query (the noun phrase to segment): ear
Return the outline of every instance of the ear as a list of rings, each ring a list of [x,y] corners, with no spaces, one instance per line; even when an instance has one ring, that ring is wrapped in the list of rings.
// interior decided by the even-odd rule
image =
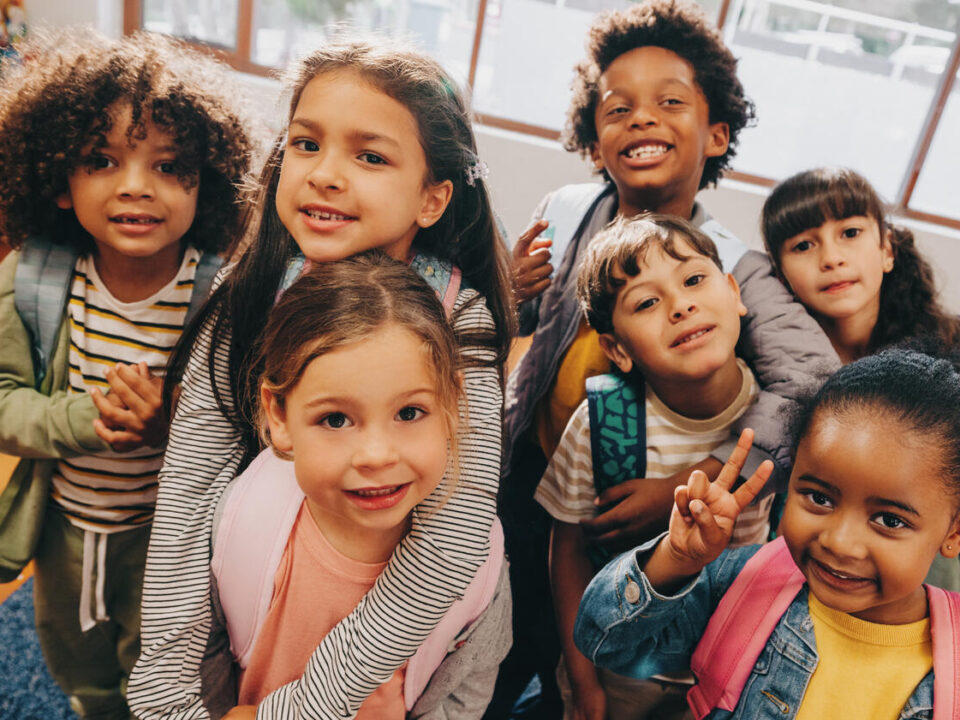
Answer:
[[[424,189],[422,205],[416,221],[417,225],[423,228],[430,227],[438,221],[445,211],[452,197],[453,185],[449,179],[442,182],[430,185]]]
[[[56,196],[55,201],[58,208],[65,210],[73,208],[72,197],[69,190],[66,191]]]
[[[632,359],[612,333],[604,333],[599,335],[599,340],[601,348],[608,359],[612,362],[625,374],[629,373],[633,368],[634,364]]]
[[[269,427],[271,443],[276,449],[286,453],[293,452],[292,443],[287,426],[284,407],[278,398],[269,390],[261,385],[260,395],[261,403]]]
[[[705,157],[718,157],[726,153],[729,147],[729,127],[727,123],[723,122],[718,122],[710,125],[708,129],[708,135],[705,153]]]
[[[599,151],[599,143],[595,141],[590,145],[590,156],[596,172],[601,172],[604,168],[604,163]]]
[[[950,533],[946,536],[941,545],[940,553],[945,557],[951,559],[956,558],[960,553],[960,513],[952,521]]]
[[[736,298],[738,315],[740,318],[745,317],[748,311],[742,301],[740,289],[738,284],[733,275],[727,272],[726,277],[727,281],[731,288]]]
[[[887,273],[891,272],[894,266],[893,233],[892,229],[887,228],[883,235],[882,245],[883,257],[883,272]]]

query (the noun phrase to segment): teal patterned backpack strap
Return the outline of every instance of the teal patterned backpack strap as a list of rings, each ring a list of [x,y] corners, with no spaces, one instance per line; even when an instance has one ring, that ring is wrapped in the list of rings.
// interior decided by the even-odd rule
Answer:
[[[588,378],[586,383],[590,420],[591,446],[595,485],[598,495],[608,488],[631,478],[644,477],[646,468],[645,405],[642,397],[643,387],[637,388],[617,375],[606,374]]]
[[[448,317],[452,314],[453,307],[461,286],[462,277],[460,269],[447,260],[442,260],[426,254],[417,253],[411,262],[411,266],[427,283],[436,293],[441,302]]]
[[[39,388],[47,370],[47,365],[55,350],[58,335],[66,307],[78,253],[74,248],[55,244],[43,237],[28,239],[21,248],[15,275],[15,307],[31,337],[36,387]]]

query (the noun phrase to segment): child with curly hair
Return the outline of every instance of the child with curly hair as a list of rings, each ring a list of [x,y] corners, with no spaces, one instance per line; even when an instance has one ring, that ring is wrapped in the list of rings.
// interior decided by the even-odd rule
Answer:
[[[716,183],[734,156],[740,133],[754,119],[754,110],[736,74],[736,60],[699,6],[684,0],[644,0],[627,9],[599,14],[588,32],[587,57],[576,67],[573,96],[564,137],[565,147],[586,157],[605,182],[561,187],[547,196],[534,214],[534,222],[514,246],[514,289],[520,308],[521,334],[533,334],[530,348],[511,376],[506,395],[506,454],[501,505],[515,591],[515,656],[534,652],[541,680],[549,672],[559,650],[549,614],[542,611],[549,592],[546,555],[549,521],[532,500],[533,490],[574,411],[586,397],[585,378],[609,372],[610,363],[578,308],[575,291],[577,271],[590,240],[615,217],[631,218],[643,212],[677,215],[697,226],[716,243],[724,267],[738,282],[747,308],[737,352],[754,370],[761,389],[759,399],[736,424],[756,429],[756,442],[748,463],[748,475],[765,458],[776,460],[772,486],[784,487],[791,461],[776,415],[781,406],[791,403],[805,385],[823,380],[839,361],[821,330],[778,280],[767,257],[752,251],[708,215],[696,201],[697,191]],[[631,478],[600,493],[598,516],[581,522],[589,541],[620,545],[647,538],[666,525],[675,487],[689,476],[690,467],[664,478]],[[733,435],[696,466],[715,477],[734,443]],[[510,659],[500,677],[504,682],[525,683],[532,666],[508,671]],[[523,639],[538,626],[542,632],[537,639]],[[541,236],[552,225],[553,241]]]
[[[251,142],[240,116],[234,110],[220,65],[164,37],[137,34],[116,42],[85,30],[41,36],[25,45],[23,66],[4,68],[0,88],[0,238],[14,249],[0,266],[0,450],[23,458],[0,500],[0,567],[3,579],[11,579],[34,557],[37,632],[49,669],[81,717],[130,717],[125,697],[126,681],[139,653],[141,587],[168,422],[161,403],[162,371],[191,311],[205,297],[222,252],[235,235],[239,222],[239,184],[248,170]]]

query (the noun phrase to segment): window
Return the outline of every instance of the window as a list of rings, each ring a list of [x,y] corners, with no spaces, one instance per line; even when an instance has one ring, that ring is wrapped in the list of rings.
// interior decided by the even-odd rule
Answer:
[[[960,1],[949,0],[701,0],[705,11],[717,19],[727,43],[740,60],[739,75],[758,108],[758,125],[743,132],[732,177],[768,185],[794,172],[818,165],[841,164],[855,168],[871,180],[887,200],[902,207],[904,213],[960,228],[960,203],[955,199],[953,170],[960,162],[960,136],[943,128],[960,126],[960,46],[955,28],[960,27]],[[211,45],[239,70],[265,75],[335,34],[340,22],[361,30],[407,35],[438,59],[453,76],[473,90],[473,107],[483,123],[555,139],[564,124],[573,64],[583,56],[584,31],[597,11],[629,7],[631,0],[198,0],[187,9],[179,0],[125,0],[125,27],[128,32],[141,27]]]

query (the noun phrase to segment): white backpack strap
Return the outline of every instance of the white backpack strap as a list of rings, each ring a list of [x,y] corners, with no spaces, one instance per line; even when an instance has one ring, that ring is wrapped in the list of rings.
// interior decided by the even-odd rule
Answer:
[[[219,523],[215,530],[211,568],[217,580],[220,602],[226,619],[232,654],[242,669],[246,667],[273,595],[275,575],[304,497],[296,481],[293,462],[279,458],[267,447],[231,485],[222,503]]]
[[[933,720],[955,720],[960,717],[960,594],[926,585],[931,621],[931,632],[933,651],[934,681],[934,703]]]
[[[743,256],[749,249],[747,245],[714,219],[710,218],[698,228],[712,239],[717,249],[725,273],[732,273],[733,269]]]
[[[478,619],[490,605],[498,585],[504,560],[504,539],[502,527],[499,520],[495,518],[490,533],[490,553],[467,588],[463,596],[453,604],[408,663],[404,679],[404,701],[408,711],[412,708],[427,686],[433,674],[449,653],[456,649],[457,642],[464,630]]]
[[[552,239],[551,255],[555,273],[560,265],[573,238],[580,232],[594,205],[610,188],[610,184],[589,183],[564,186],[552,192],[542,217],[549,221],[550,225],[540,236],[546,239]]]

